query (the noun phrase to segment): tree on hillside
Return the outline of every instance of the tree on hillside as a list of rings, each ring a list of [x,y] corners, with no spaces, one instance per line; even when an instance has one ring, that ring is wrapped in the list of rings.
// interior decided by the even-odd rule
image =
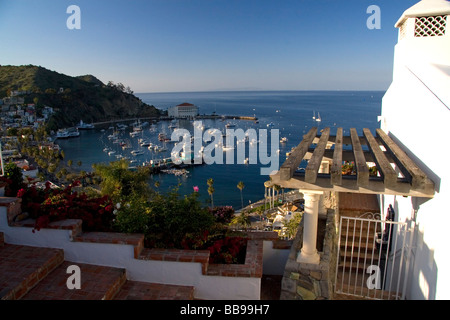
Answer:
[[[244,182],[240,181],[237,185],[237,187],[240,191],[241,197],[241,204],[242,208],[244,207],[243,202],[243,197],[242,190],[243,190],[245,186]]]
[[[210,195],[211,199],[211,208],[214,208],[213,195],[215,191],[214,186],[213,188],[214,180],[211,178],[207,180],[208,188],[208,194]]]

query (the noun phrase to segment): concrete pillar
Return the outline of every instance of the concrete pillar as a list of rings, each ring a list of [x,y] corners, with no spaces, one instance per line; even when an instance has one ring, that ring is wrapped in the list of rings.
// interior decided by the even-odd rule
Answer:
[[[299,254],[297,257],[297,262],[304,263],[319,264],[320,260],[320,257],[317,251],[317,234],[318,222],[319,204],[320,198],[324,192],[318,191],[302,191],[304,196],[305,204],[305,208],[303,217],[304,221],[303,236],[303,244]]]

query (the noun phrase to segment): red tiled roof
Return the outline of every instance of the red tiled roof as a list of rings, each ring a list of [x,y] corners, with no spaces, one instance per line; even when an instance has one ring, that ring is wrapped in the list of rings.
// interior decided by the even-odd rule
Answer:
[[[179,105],[176,107],[185,106],[195,106],[193,104],[187,103],[183,103]]]

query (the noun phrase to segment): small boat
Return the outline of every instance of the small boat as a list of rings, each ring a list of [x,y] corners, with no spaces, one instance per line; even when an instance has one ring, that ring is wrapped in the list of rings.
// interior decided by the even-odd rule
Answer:
[[[144,154],[144,152],[139,150],[135,150],[131,151],[131,154],[135,156],[142,155]]]
[[[283,137],[280,139],[280,143],[286,143],[287,142],[287,138],[285,137]]]
[[[77,131],[73,131],[69,132],[69,137],[79,137],[80,135],[80,133],[78,131],[77,129]]]
[[[117,152],[113,151],[109,151],[108,154],[110,156],[115,154]]]
[[[272,123],[271,121],[268,125],[267,123],[267,127],[273,127],[274,125],[273,121]]]
[[[80,120],[80,122],[78,126],[77,127],[78,130],[86,130],[93,129],[96,127],[92,124],[87,124],[82,121],[84,120]]]
[[[229,123],[228,122],[225,126],[226,128],[230,128],[235,127],[235,124]]]
[[[56,138],[57,139],[65,139],[69,138],[69,133],[67,129],[60,129],[57,131]]]
[[[321,121],[320,113],[318,111],[318,116],[315,120],[318,122],[322,122]]]
[[[167,151],[167,148],[161,146],[155,145],[153,149],[155,152],[163,152]]]
[[[138,131],[133,131],[131,132],[130,133],[131,138],[132,137],[135,137],[140,134],[139,133]]]
[[[142,141],[141,143],[140,141],[140,146],[143,147],[149,147],[151,144],[151,142],[147,141]]]
[[[165,133],[159,133],[158,136],[158,140],[161,141],[165,141],[163,140],[167,139],[167,137]]]
[[[118,132],[115,131],[113,134],[109,135],[108,134],[108,139],[110,140],[114,140],[118,138]]]

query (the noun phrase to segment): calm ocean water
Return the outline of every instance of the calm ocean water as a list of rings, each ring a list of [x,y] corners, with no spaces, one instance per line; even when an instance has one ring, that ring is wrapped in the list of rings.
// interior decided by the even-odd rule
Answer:
[[[252,121],[238,120],[225,121],[215,120],[203,120],[204,128],[216,128],[224,131],[226,122],[231,122],[245,131],[250,128],[261,129],[269,129],[279,129],[280,137],[287,137],[287,143],[280,143],[279,162],[280,167],[286,159],[286,153],[298,144],[311,127],[316,126],[320,129],[329,126],[333,135],[337,127],[343,127],[345,136],[349,134],[349,128],[356,128],[361,136],[363,127],[373,131],[380,126],[376,117],[381,114],[381,102],[384,92],[310,91],[266,91],[262,92],[201,92],[179,93],[149,93],[135,94],[145,102],[163,110],[187,101],[200,107],[200,114],[210,114],[214,112],[220,115],[255,116],[260,120],[257,124]],[[166,190],[171,186],[180,184],[180,194],[192,193],[194,186],[198,186],[202,200],[206,203],[210,200],[207,190],[207,180],[213,177],[215,192],[213,196],[215,205],[231,205],[237,209],[241,207],[240,191],[237,187],[239,180],[244,182],[243,196],[245,205],[263,198],[264,192],[263,183],[268,180],[268,176],[260,175],[260,168],[270,165],[232,164],[215,164],[189,168],[187,177],[168,174],[160,174],[152,176],[150,184],[160,181],[160,190]],[[123,151],[118,144],[113,144],[108,137],[112,132],[109,125],[86,131],[81,131],[81,137],[58,141],[66,156],[66,160],[72,159],[75,167],[78,160],[82,160],[81,170],[91,171],[93,163],[106,163],[117,160],[116,155],[121,155],[136,159],[139,163],[169,157],[174,144],[166,144],[167,152],[155,153],[143,147],[144,155],[134,157],[130,155],[130,151],[139,148],[137,138],[142,137],[161,145],[157,138],[159,132],[165,132],[170,137],[171,131],[168,120],[156,123],[156,132],[151,132],[147,126],[140,137],[131,138],[129,134],[132,126],[121,132],[121,137],[132,144],[134,148]],[[192,123],[188,121],[181,121],[179,126],[192,131]],[[115,155],[109,156],[103,149],[110,148],[116,151]],[[319,113],[322,120],[319,124],[311,118]],[[266,126],[273,123],[271,127]]]

